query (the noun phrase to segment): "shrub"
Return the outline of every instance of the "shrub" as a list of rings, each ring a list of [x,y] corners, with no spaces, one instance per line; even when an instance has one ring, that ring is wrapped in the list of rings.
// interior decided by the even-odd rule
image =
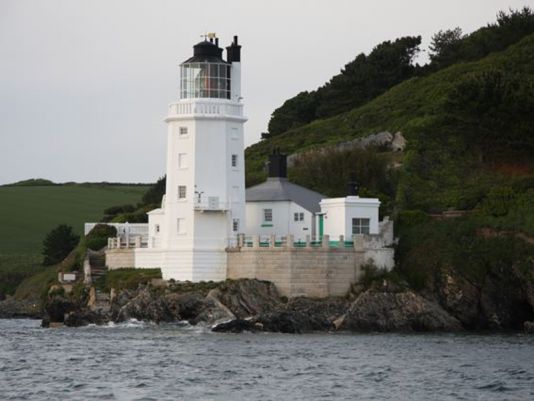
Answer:
[[[52,265],[61,262],[75,247],[78,244],[80,237],[74,233],[72,227],[62,224],[51,230],[47,235],[43,243],[43,252],[44,257],[43,261],[43,265]]]
[[[87,235],[85,240],[85,244],[87,248],[91,249],[96,251],[101,249],[107,245],[108,238],[117,236],[117,231],[115,227],[109,225],[103,224],[97,224]]]

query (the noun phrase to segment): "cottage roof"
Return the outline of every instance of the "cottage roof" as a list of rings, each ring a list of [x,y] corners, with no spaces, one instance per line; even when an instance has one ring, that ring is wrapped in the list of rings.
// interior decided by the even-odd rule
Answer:
[[[286,201],[292,201],[309,211],[315,213],[320,211],[319,201],[327,197],[319,193],[289,182],[287,178],[279,177],[269,177],[266,181],[258,185],[251,187],[246,190],[246,202],[253,202]]]

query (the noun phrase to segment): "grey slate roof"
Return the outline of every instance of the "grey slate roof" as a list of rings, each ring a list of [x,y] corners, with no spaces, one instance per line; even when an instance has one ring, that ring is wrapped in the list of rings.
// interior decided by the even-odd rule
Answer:
[[[327,197],[319,193],[289,182],[287,178],[275,177],[269,177],[265,182],[246,189],[246,202],[292,201],[309,211],[315,213],[320,211],[319,201]]]

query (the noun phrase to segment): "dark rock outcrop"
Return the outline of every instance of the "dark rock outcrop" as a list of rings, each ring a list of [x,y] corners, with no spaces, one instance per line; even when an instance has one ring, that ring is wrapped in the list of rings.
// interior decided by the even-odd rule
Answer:
[[[510,329],[521,330],[525,321],[534,319],[534,277],[533,272],[514,266],[503,269],[493,269],[487,272],[482,279],[477,281],[468,279],[452,269],[446,267],[434,277],[422,294],[425,298],[438,303],[450,314],[458,319],[466,329]]]
[[[0,319],[25,318],[38,319],[43,318],[43,312],[39,301],[34,301],[18,300],[12,297],[8,297],[2,301],[0,301]]]
[[[78,326],[90,324],[104,324],[110,321],[119,322],[134,319],[159,323],[166,322],[186,321],[193,325],[201,325],[219,332],[263,331],[289,333],[300,333],[318,331],[459,331],[465,329],[484,327],[507,328],[520,321],[519,329],[529,332],[534,330],[529,308],[528,295],[531,289],[523,282],[521,293],[506,296],[494,285],[485,284],[482,289],[459,276],[445,275],[434,283],[439,291],[418,293],[403,284],[397,284],[387,281],[375,282],[369,289],[360,288],[347,298],[312,299],[303,297],[286,300],[279,296],[275,286],[270,282],[255,280],[231,280],[218,284],[189,284],[180,286],[156,287],[144,284],[135,290],[113,291],[113,296],[107,297],[109,305],[103,308],[91,302],[79,303],[63,294],[50,295],[45,308],[47,316],[43,324],[63,323],[69,326]],[[493,326],[488,326],[491,319],[495,322]]]
[[[361,331],[379,331],[383,332],[396,331],[458,331],[463,330],[460,322],[445,311],[437,304],[429,301],[410,290],[395,292],[383,291],[379,289],[371,289],[361,294],[352,304],[345,315],[340,321],[340,330]]]

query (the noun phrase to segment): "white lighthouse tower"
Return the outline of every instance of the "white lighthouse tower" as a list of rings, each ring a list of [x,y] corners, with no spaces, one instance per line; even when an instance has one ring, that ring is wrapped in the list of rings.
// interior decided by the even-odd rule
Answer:
[[[243,126],[245,122],[241,93],[240,48],[236,35],[228,48],[225,62],[217,37],[211,33],[204,41],[194,45],[194,55],[180,65],[180,100],[170,105],[166,121],[168,125],[167,141],[166,194],[163,199],[161,208],[149,212],[149,233],[148,248],[135,249],[135,267],[161,267],[163,279],[202,281],[226,279],[226,249],[245,225],[244,133]]]

